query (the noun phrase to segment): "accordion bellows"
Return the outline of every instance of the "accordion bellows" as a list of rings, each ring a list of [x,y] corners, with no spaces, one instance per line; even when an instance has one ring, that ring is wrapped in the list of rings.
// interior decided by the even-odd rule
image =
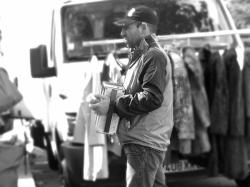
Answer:
[[[103,82],[103,87],[102,94],[105,95],[110,95],[110,103],[107,115],[97,115],[96,118],[96,128],[97,132],[101,133],[110,134],[114,134],[116,133],[119,121],[119,116],[115,113],[113,113],[115,101],[117,97],[124,94],[124,89],[122,85],[108,82]]]

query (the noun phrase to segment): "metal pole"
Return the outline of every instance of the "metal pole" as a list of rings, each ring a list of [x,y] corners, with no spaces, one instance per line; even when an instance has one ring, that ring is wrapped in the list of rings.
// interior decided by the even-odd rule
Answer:
[[[235,34],[244,35],[250,35],[250,29],[240,29],[236,30],[225,30],[221,31],[205,32],[196,33],[178,34],[164,35],[160,35],[158,36],[159,40],[165,40],[182,39],[189,39],[194,38],[211,37],[219,36],[232,35],[237,35]],[[125,40],[123,39],[114,39],[112,40],[107,40],[89,41],[83,42],[82,44],[84,47],[87,46],[101,45],[116,44],[120,44],[125,43]]]

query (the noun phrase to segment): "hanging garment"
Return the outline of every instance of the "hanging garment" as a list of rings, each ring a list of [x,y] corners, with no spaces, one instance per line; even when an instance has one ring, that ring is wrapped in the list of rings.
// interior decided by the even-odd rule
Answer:
[[[75,137],[75,140],[84,142],[84,151],[83,156],[84,154],[83,169],[83,179],[86,180],[94,181],[97,179],[101,179],[108,178],[108,173],[109,175],[108,168],[107,147],[106,138],[104,134],[97,133],[95,129],[95,122],[96,116],[94,112],[90,109],[86,100],[86,96],[91,93],[101,93],[101,84],[100,75],[102,71],[103,63],[99,62],[96,56],[92,56],[90,63],[91,70],[90,75],[86,81],[88,81],[86,85],[85,85],[83,101],[80,106],[79,113],[78,111],[77,118],[76,128],[79,132],[83,132],[82,137]],[[79,136],[79,133],[76,134]]]
[[[244,136],[238,137],[232,136],[228,136],[226,137],[225,138],[225,145],[224,149],[225,153],[224,155],[225,157],[220,161],[224,162],[224,168],[223,174],[227,177],[233,179],[237,179],[241,180],[246,178],[249,173],[248,162],[247,144]]]
[[[196,56],[195,53],[194,49],[190,48],[185,48],[183,51],[183,56],[184,62],[186,66],[191,87],[192,99],[193,107],[194,111],[195,127],[195,139],[193,143],[193,153],[195,154],[199,154],[203,153],[208,152],[210,151],[211,147],[208,136],[207,129],[210,125],[210,117],[208,100],[204,85],[204,81],[203,72],[200,62]]]
[[[76,123],[75,127],[74,132],[73,142],[79,144],[84,144],[85,134],[86,124],[85,126],[86,121],[85,120],[83,107],[83,103],[81,103],[79,109],[77,113],[76,119]],[[83,102],[87,102],[86,101],[87,96],[91,93],[92,87],[92,72],[88,72],[88,73],[85,77],[85,83],[83,87],[83,96],[82,98]]]
[[[215,67],[213,64],[216,62],[212,61],[211,63],[212,53],[212,52],[209,46],[204,46],[199,52],[199,59],[201,63],[203,71],[204,79],[204,84],[208,98],[209,106],[211,109],[211,104],[213,100],[214,91],[215,79],[214,73],[217,71],[215,71]]]
[[[83,104],[84,113],[86,121],[85,126],[85,134],[84,159],[83,178],[86,180],[90,180],[94,181],[99,178],[108,178],[108,169],[107,146],[105,136],[104,134],[97,133],[95,129],[95,124],[96,116],[94,112],[88,107],[87,103]],[[98,60],[96,56],[93,56],[90,61],[92,73],[92,88],[91,92],[94,93],[101,93],[101,82],[100,75],[102,71],[103,65]],[[93,140],[95,140],[97,139],[101,142],[93,142]]]
[[[213,177],[218,175],[223,172],[224,165],[223,159],[225,155],[224,154],[224,136],[220,135],[212,134],[210,137],[211,147],[211,151],[208,160],[208,164],[207,169],[208,167],[208,172],[209,176]]]
[[[249,85],[250,79],[250,52],[246,52],[245,59],[244,67],[243,68],[243,92],[245,107],[245,115],[246,122],[245,120],[246,130],[246,136],[250,141],[250,83]]]
[[[118,65],[115,58],[113,53],[109,53],[105,61],[105,65],[106,63],[109,67],[109,73],[110,81],[116,83],[120,83],[122,82],[121,78],[122,78],[121,72],[121,68]]]
[[[173,143],[174,139],[175,138],[179,138],[178,139],[179,144],[177,149],[183,154],[190,154],[191,152],[191,142],[195,137],[194,121],[193,112],[191,93],[191,90],[188,76],[183,60],[180,56],[180,55],[174,52],[169,52],[173,73],[173,81],[174,99],[173,103],[174,107],[174,127],[177,131],[177,137],[175,137],[174,133],[171,138]]]
[[[217,134],[226,135],[228,131],[228,113],[229,103],[228,99],[229,95],[228,90],[226,70],[225,63],[219,52],[213,52],[208,49],[204,48],[199,52],[200,60],[202,64],[204,75],[204,80],[206,92],[207,92],[209,105],[211,122],[210,133]]]
[[[225,50],[223,56],[226,64],[227,76],[229,92],[229,125],[228,134],[225,138],[225,157],[223,158],[225,169],[224,167],[224,172],[227,177],[234,179],[241,179],[245,178],[248,173],[247,154],[247,145],[245,135],[245,117],[243,93],[243,74],[240,68],[239,64],[237,60],[237,54],[234,48],[230,48],[232,49]]]
[[[245,134],[242,132],[244,121],[241,116],[244,114],[243,108],[241,88],[241,77],[240,69],[238,65],[235,50],[231,49],[225,51],[222,59],[218,52],[212,52],[208,49],[204,48],[200,53],[200,58],[203,64],[207,92],[210,99],[209,100],[211,115],[211,133],[210,137],[212,145],[212,148],[210,156],[208,169],[212,175],[224,174],[226,176],[233,179],[243,179],[246,175],[248,171],[247,168],[247,147],[243,135]]]
[[[228,100],[229,94],[227,82],[227,79],[225,63],[218,52],[216,52],[212,54],[211,62],[215,67],[215,74],[214,72],[215,78],[214,88],[213,99],[211,105],[210,111],[211,115],[211,133],[217,134],[226,135],[228,131],[228,114],[229,102]]]
[[[227,74],[227,78],[229,93],[229,126],[228,133],[229,135],[238,136],[244,136],[245,134],[245,124],[244,105],[243,96],[242,85],[243,79],[242,75],[242,71],[240,69],[237,59],[237,54],[235,50],[236,49],[230,48],[232,49],[225,50],[223,56],[225,61]]]
[[[105,81],[110,81],[111,79],[109,75],[110,69],[109,65],[105,62],[103,66],[103,71],[101,73],[101,78],[102,82]]]
[[[83,108],[85,115],[86,119],[85,130],[85,137],[84,150],[83,179],[85,180],[89,180],[94,181],[97,179],[103,179],[108,178],[108,165],[107,150],[107,146],[106,142],[105,135],[96,132],[95,129],[95,121],[96,117],[93,111],[88,111],[90,110],[87,103],[83,103]]]

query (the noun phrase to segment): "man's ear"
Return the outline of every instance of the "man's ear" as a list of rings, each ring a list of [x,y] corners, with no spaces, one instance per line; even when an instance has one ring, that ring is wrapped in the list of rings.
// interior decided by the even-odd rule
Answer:
[[[143,30],[147,30],[148,28],[146,23],[142,23],[141,26]]]
[[[142,31],[145,37],[146,36],[150,34],[150,31],[148,27],[147,23],[142,23],[141,25]]]

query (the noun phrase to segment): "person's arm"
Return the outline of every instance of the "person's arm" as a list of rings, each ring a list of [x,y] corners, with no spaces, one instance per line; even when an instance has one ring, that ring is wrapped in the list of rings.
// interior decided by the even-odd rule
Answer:
[[[115,105],[115,111],[120,117],[131,118],[138,115],[150,112],[160,107],[162,103],[164,98],[163,93],[165,89],[166,85],[166,70],[167,60],[165,56],[158,50],[151,50],[145,55],[144,60],[144,65],[141,72],[139,76],[139,80],[141,85],[141,91],[135,93],[127,94],[118,98],[117,99]]]

